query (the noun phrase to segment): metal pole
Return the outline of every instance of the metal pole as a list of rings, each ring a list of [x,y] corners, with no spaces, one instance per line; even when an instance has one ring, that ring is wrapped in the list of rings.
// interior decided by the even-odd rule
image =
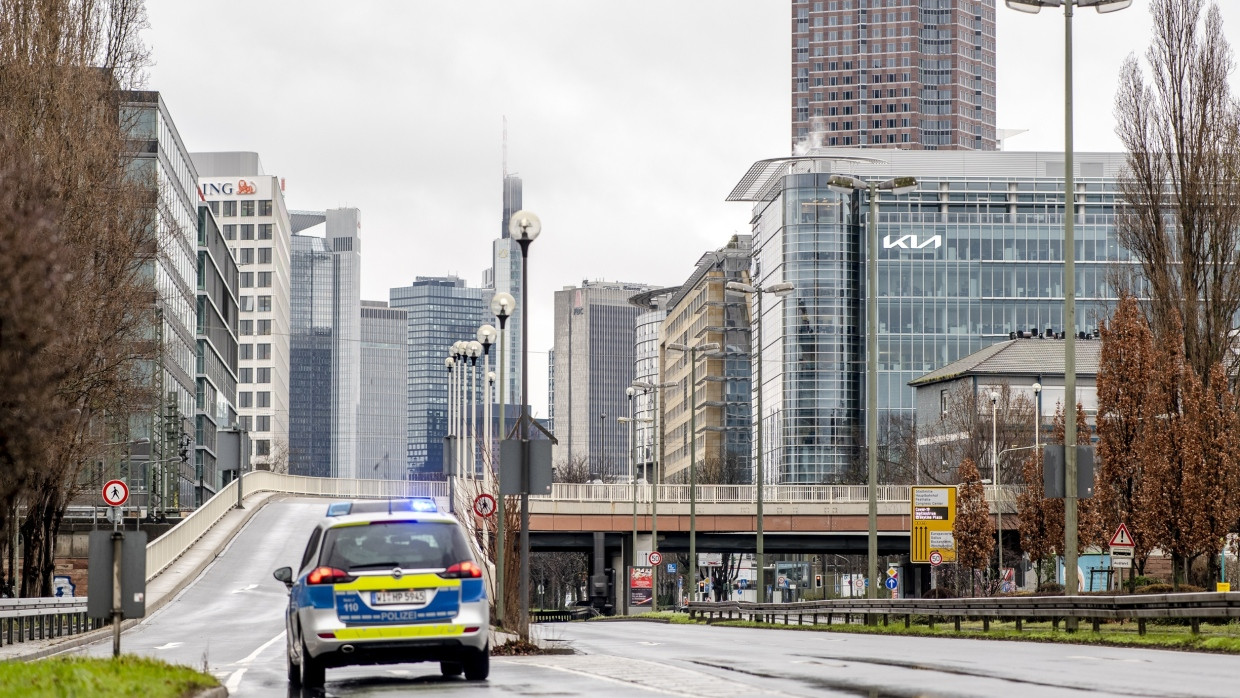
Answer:
[[[499,626],[504,628],[505,618],[505,593],[504,589],[505,575],[504,562],[506,546],[505,539],[505,496],[497,489],[496,559],[497,563],[496,584],[496,612]],[[507,316],[497,318],[499,322],[499,405],[499,439],[501,443],[506,437],[506,412],[504,338],[504,329]]]
[[[120,642],[122,618],[122,596],[121,581],[123,533],[119,530],[118,523],[120,518],[118,509],[114,522],[114,529],[112,534],[113,552],[112,579],[112,623],[113,657],[120,657]]]
[[[237,473],[236,481],[237,483],[237,498],[236,509],[243,509],[243,499],[242,482],[244,451],[244,436],[246,432],[238,427],[237,431],[238,437],[238,450]]]
[[[629,396],[629,435],[630,477],[632,489],[632,548],[630,552],[631,565],[636,568],[637,558],[638,533],[637,520],[637,488],[635,446],[635,422],[633,418],[633,397]],[[630,595],[626,605],[631,614],[632,591],[631,587],[632,579],[632,572],[629,576]]]
[[[650,479],[652,484],[652,513],[651,522],[652,550],[658,550],[657,504],[658,500],[658,487],[661,480],[659,470],[663,455],[660,453],[662,420],[661,422],[659,395],[661,391],[662,373],[660,360],[660,365],[656,375],[654,394],[654,430],[652,435],[653,443],[652,463],[653,475]],[[652,565],[652,612],[658,612],[658,579],[659,565]]]
[[[697,578],[698,572],[696,545],[696,385],[696,364],[697,350],[695,346],[689,349],[691,366],[690,400],[691,404],[691,429],[690,488],[690,512],[689,563],[694,587],[690,592],[696,594],[698,582]]]
[[[868,572],[866,592],[867,598],[877,598],[877,414],[877,287],[877,183],[869,183],[869,215],[867,241],[868,246],[867,261],[867,416],[866,420],[868,475]]]
[[[756,598],[758,603],[766,603],[764,576],[764,519],[763,504],[764,470],[762,409],[762,340],[761,329],[762,307],[762,290],[760,286],[754,288],[757,312],[753,326],[757,328],[757,400],[756,487],[756,538],[755,571],[757,594]]]
[[[997,400],[992,399],[992,458],[994,482],[994,497],[997,519],[998,568],[1000,587],[1001,592],[1004,580],[1003,557],[1002,524],[1002,515],[1000,498],[1000,469],[997,446]]]
[[[477,410],[477,404],[478,379],[476,363],[476,356],[472,356],[470,364],[469,391],[470,400],[469,405],[469,453],[470,479],[477,480]]]
[[[1065,596],[1077,595],[1078,524],[1077,495],[1077,454],[1075,336],[1075,313],[1074,224],[1075,208],[1073,146],[1072,18],[1074,4],[1071,0],[1065,3],[1065,195],[1064,223],[1065,355],[1065,522]],[[1077,619],[1069,617],[1065,619],[1065,628],[1074,632],[1078,626]]]
[[[528,322],[529,313],[528,294],[528,248],[531,241],[527,239],[520,239],[519,243],[522,255],[522,298],[521,302],[522,314],[522,359],[521,378],[522,390],[520,432],[523,446],[521,507],[520,518],[520,617],[518,621],[519,634],[522,639],[528,640],[529,632],[529,498],[529,449],[528,380],[528,345],[529,341]]]

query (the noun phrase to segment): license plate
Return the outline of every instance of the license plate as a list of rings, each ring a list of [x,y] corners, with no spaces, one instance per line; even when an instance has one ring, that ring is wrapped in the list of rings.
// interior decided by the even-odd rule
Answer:
[[[400,591],[379,591],[373,592],[372,601],[373,605],[414,604],[424,604],[426,601],[426,590],[402,590]]]

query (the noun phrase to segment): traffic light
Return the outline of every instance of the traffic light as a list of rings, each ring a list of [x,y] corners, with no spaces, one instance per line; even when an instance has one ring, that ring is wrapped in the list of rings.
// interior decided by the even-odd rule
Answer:
[[[821,588],[823,585],[823,578],[821,574],[815,574],[815,588]]]

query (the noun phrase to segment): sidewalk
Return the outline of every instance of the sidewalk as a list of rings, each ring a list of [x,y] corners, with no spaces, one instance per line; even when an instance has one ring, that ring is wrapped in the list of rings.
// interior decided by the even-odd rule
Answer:
[[[157,576],[146,584],[146,615],[151,615],[174,598],[178,593],[195,580],[222,551],[251,517],[274,497],[282,496],[272,492],[258,492],[246,497],[243,510],[232,509],[207,531],[195,544]],[[17,660],[32,660],[52,655],[109,637],[112,631],[110,625],[88,633],[0,646],[0,661]],[[122,623],[123,630],[140,623],[142,619],[130,619]]]

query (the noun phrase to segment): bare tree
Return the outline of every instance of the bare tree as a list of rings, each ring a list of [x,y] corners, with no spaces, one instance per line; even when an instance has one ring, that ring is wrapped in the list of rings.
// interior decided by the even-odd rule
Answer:
[[[1226,359],[1240,308],[1240,244],[1236,244],[1240,221],[1240,129],[1240,109],[1230,92],[1230,77],[1235,65],[1218,6],[1212,2],[1204,14],[1206,0],[1151,0],[1155,37],[1145,56],[1149,71],[1143,71],[1135,55],[1125,62],[1116,99],[1117,132],[1128,154],[1119,189],[1125,207],[1117,219],[1117,239],[1139,260],[1142,282],[1138,295],[1149,297],[1150,326],[1160,343],[1173,342],[1181,345],[1185,360],[1201,382],[1208,384],[1212,369]]]
[[[974,580],[972,592],[976,596],[976,570],[987,568],[995,543],[995,530],[990,518],[989,506],[977,467],[971,459],[966,458],[958,467],[957,512],[953,531],[957,553],[957,564],[970,570],[970,577]]]

